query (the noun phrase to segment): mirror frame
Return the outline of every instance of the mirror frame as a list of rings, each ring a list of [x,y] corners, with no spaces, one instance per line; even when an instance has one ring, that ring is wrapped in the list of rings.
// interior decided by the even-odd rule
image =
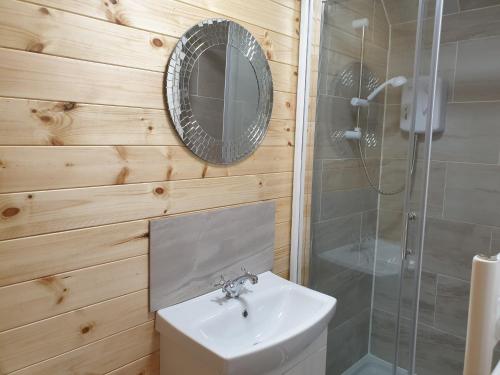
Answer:
[[[180,39],[172,52],[165,76],[165,93],[171,119],[179,136],[185,145],[198,157],[210,163],[227,165],[241,160],[251,155],[264,139],[270,119],[273,106],[273,85],[271,71],[264,52],[255,38],[250,32],[235,22],[222,19],[207,19],[190,28]],[[256,117],[245,132],[237,139],[227,142],[215,138],[206,132],[193,114],[189,94],[189,82],[192,71],[199,57],[208,49],[217,45],[230,45],[238,49],[241,54],[247,58],[255,72],[259,93],[259,98]]]

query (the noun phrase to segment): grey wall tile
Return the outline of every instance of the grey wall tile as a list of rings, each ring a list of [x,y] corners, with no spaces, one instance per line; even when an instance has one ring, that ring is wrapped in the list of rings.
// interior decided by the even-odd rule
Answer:
[[[398,295],[399,273],[391,275],[376,275],[375,279],[374,294],[374,304],[375,308],[396,314],[398,305]],[[419,306],[419,320],[424,323],[433,324],[434,318],[436,291],[436,283],[437,277],[434,273],[423,272],[421,282],[421,296]],[[403,296],[401,309],[403,317],[412,319],[415,290],[415,273],[407,270],[404,275],[402,295]]]
[[[321,200],[322,178],[322,165],[323,161],[320,159],[314,159],[313,162],[312,185],[311,210],[311,219],[313,223],[319,221],[321,216]]]
[[[463,361],[465,349],[465,340],[461,338],[439,331],[425,324],[419,324],[418,330],[416,360],[416,372],[420,375],[454,375],[461,374],[463,369]],[[394,342],[395,316],[389,313],[375,309],[373,313],[372,328],[372,353],[390,362],[393,361]],[[408,345],[410,334],[410,320],[403,319],[401,327],[400,356],[400,367],[406,367],[408,364]]]
[[[323,163],[323,191],[331,191],[364,188],[368,186],[368,181],[365,175],[360,159],[347,159],[325,160]],[[369,159],[367,162],[369,173],[375,181],[378,181],[378,176],[377,172],[379,167],[379,159]]]
[[[446,169],[446,164],[441,162],[431,162],[429,185],[428,210],[428,215],[437,216],[442,216],[444,193]],[[406,173],[408,166],[408,160],[384,159],[382,169],[382,186],[385,191],[392,192],[400,190],[405,183]],[[422,162],[417,161],[415,165],[415,172],[411,196],[411,205],[414,209],[418,209],[422,197],[424,177],[424,170]],[[385,209],[402,211],[404,200],[404,192],[393,195],[385,195],[381,197],[381,207]]]
[[[350,247],[357,257],[359,256],[358,251],[359,251],[361,224],[362,214],[355,214],[355,215],[347,217],[319,222],[314,224],[312,228],[313,230],[313,253],[320,253],[338,248],[346,246]]]
[[[455,220],[494,226],[500,226],[500,196],[500,166],[472,164],[467,164],[449,163],[446,181],[445,200],[444,217]]]
[[[323,220],[351,215],[357,213],[374,209],[377,207],[377,198],[378,194],[373,190],[369,188],[363,189],[356,189],[340,191],[327,191],[322,193],[321,202],[321,214]]]
[[[500,118],[500,103],[490,102],[482,103],[453,103],[447,105],[446,122],[445,132],[433,138],[432,159],[437,160],[478,163],[497,164],[500,150],[500,128],[498,119]]]
[[[389,45],[390,35],[390,24],[385,12],[383,0],[375,0],[373,19],[374,19],[373,26],[373,42],[378,45],[388,49]]]
[[[405,24],[401,26],[401,35],[395,37],[397,43],[391,52],[389,64],[389,76],[403,75],[409,78],[413,76],[414,55],[415,29],[410,28]],[[439,57],[438,75],[447,83],[448,101],[452,101],[453,97],[455,73],[457,43],[447,43],[441,45]],[[431,56],[432,50],[430,46],[423,48],[421,56],[421,76],[429,75],[431,63]],[[401,89],[390,89],[388,96],[388,102],[392,104],[399,104],[401,96]]]
[[[470,283],[459,279],[438,275],[436,306],[436,317],[435,326],[439,329],[460,337],[465,337],[467,332],[467,322],[469,299]]]
[[[434,329],[426,325],[420,324],[418,331],[417,345],[416,364],[416,372],[420,375],[453,375],[462,374],[463,370],[463,362],[465,350],[465,340],[461,338]]]
[[[391,24],[394,24],[416,20],[418,15],[418,2],[410,0],[384,0]],[[443,13],[446,14],[458,11],[458,0],[445,0]],[[434,6],[435,1],[427,0],[426,3],[426,17],[433,17],[435,9]]]
[[[497,63],[500,59],[500,37],[494,38],[478,39],[459,42],[455,83],[455,101],[475,101],[500,100],[500,64]]]
[[[375,249],[375,243],[377,232],[377,228],[378,210],[375,209],[370,211],[366,211],[362,213],[361,239],[361,250],[364,254],[364,256],[372,256]]]
[[[354,35],[361,36],[361,32],[352,28],[352,21],[356,19],[365,17],[367,18],[371,18],[373,11],[373,4],[374,0],[363,0],[363,4],[352,5],[350,1],[339,1],[329,1],[325,7],[324,24]],[[370,31],[373,25],[369,25],[369,29]]]
[[[326,375],[339,375],[368,353],[369,326],[370,318],[370,310],[366,309],[352,317],[341,325],[329,330],[327,348],[327,368]]]
[[[399,244],[401,239],[402,222],[403,216],[402,212],[398,211],[385,210],[382,206],[379,210],[379,219],[378,238],[386,241],[396,243],[394,244]]]
[[[396,338],[395,332],[397,321],[396,316],[383,310],[373,309],[372,314],[371,347],[371,353],[388,362],[393,363]],[[410,338],[409,321],[406,319],[402,319],[399,346],[399,367],[408,368],[409,348],[409,336]]]
[[[488,251],[490,238],[490,230],[484,226],[435,218],[428,218],[424,245],[423,266],[426,271],[437,273],[463,279],[470,279],[472,260],[473,256],[480,252]]]
[[[384,137],[383,152],[384,158],[406,159],[408,154],[408,141],[409,137],[407,132],[401,130],[400,127],[401,108],[398,103],[393,105],[388,105],[386,111],[386,116],[384,126]]]
[[[215,290],[214,284],[222,272],[230,279],[241,274],[240,267],[245,266],[250,272],[259,273],[270,270],[273,264],[275,216],[275,204],[267,202],[245,206],[179,216],[150,221],[150,309],[154,311]]]
[[[442,34],[441,41],[445,43],[448,42],[453,42],[461,40],[475,39],[500,35],[500,6],[492,7],[480,9],[474,11],[460,12],[443,17]],[[498,5],[500,2],[495,0]]]
[[[498,0],[459,0],[460,2],[460,6],[461,10],[467,10],[497,5],[499,4]]]
[[[371,303],[372,275],[352,269],[348,269],[338,274],[333,275],[322,275],[317,281],[315,288],[319,291],[335,297],[337,300],[337,309],[334,317],[330,323],[331,327],[336,327],[360,312],[370,307]]]
[[[326,96],[322,96],[318,99],[317,118],[315,136],[315,147],[314,158],[319,159],[330,159],[357,158],[357,150],[356,146],[353,142],[341,141],[336,141],[331,137],[335,131],[354,129],[356,122],[355,112],[350,104],[350,99]]]
[[[406,169],[408,164],[407,160],[401,159],[394,159],[384,158],[382,164],[381,183],[380,185],[383,190],[387,192],[395,192],[400,191],[399,193],[391,195],[382,195],[380,198],[380,208],[386,210],[400,211],[403,209],[404,197],[404,190],[406,174]]]

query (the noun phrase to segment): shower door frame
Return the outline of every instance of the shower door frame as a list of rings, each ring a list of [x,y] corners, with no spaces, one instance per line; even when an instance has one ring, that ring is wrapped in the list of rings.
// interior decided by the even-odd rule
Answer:
[[[417,214],[418,226],[415,236],[417,240],[415,278],[413,286],[414,290],[413,294],[411,328],[410,338],[408,375],[414,375],[416,370],[416,359],[418,332],[420,296],[421,284],[422,266],[426,227],[429,192],[430,170],[433,131],[431,126],[435,120],[436,93],[437,87],[440,46],[444,0],[434,0],[434,17],[425,18],[426,10],[426,0],[419,0],[416,37],[416,50],[414,64],[413,102],[412,107],[417,109],[417,78],[421,76],[422,42],[426,21],[433,20],[433,31],[429,79],[429,94],[427,108],[429,114],[426,118],[424,150],[424,171],[422,185],[422,191],[419,210]],[[405,270],[407,257],[411,256],[407,247],[408,237],[408,223],[412,213],[410,205],[412,175],[411,170],[413,150],[416,144],[413,140],[415,136],[416,110],[413,110],[410,134],[406,173],[406,184],[403,215],[404,229],[402,235],[401,264],[396,329],[394,358],[393,365],[393,375],[397,374],[400,344],[401,308],[402,296],[400,292],[403,284],[403,274]]]
[[[308,158],[310,130],[310,124],[316,116],[315,110],[316,93],[311,97],[311,93],[316,89],[312,54],[313,48],[313,38],[317,42],[322,32],[324,4],[327,0],[303,0],[301,4],[298,79],[293,180],[291,246],[290,261],[290,280],[300,284],[307,284],[308,261],[310,246],[308,212],[310,205],[307,198],[310,188],[306,180],[311,162]],[[432,125],[435,115],[434,111],[438,72],[440,44],[444,0],[435,0],[434,17],[425,18],[426,11],[425,0],[419,0],[416,39],[416,48],[413,78],[420,76],[420,62],[422,54],[422,43],[424,22],[433,19],[433,27],[432,50],[430,66],[430,92],[428,100],[428,115],[426,120],[423,189],[418,218],[416,262],[412,324],[410,338],[410,349],[409,374],[415,375],[416,349],[418,333],[418,321],[422,265],[426,223],[430,164],[432,145]],[[411,181],[410,171],[414,145],[415,129],[415,111],[412,111],[412,123],[409,140],[409,150],[407,159],[406,180],[403,219],[407,223],[410,212],[409,206]],[[393,370],[394,375],[398,368],[401,315],[401,294],[398,301]],[[405,269],[407,249],[405,244],[408,237],[407,225],[404,225],[401,247],[401,279]],[[416,108],[416,84],[413,84],[413,108]],[[402,279],[398,287],[402,288]]]

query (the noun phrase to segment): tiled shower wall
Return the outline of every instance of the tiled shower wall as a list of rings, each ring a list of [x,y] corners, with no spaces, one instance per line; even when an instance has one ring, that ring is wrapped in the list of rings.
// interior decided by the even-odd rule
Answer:
[[[500,1],[453,0],[446,1],[441,46],[439,76],[448,83],[448,103],[446,107],[446,128],[443,134],[437,135],[433,138],[427,230],[424,252],[418,344],[417,349],[417,371],[419,375],[432,374],[453,375],[462,373],[472,257],[478,253],[496,253],[500,251],[500,112]],[[395,286],[398,281],[393,277],[376,276],[371,345],[372,353],[392,362],[394,343]],[[399,106],[397,93],[388,99],[382,166],[382,185],[395,187],[403,181],[406,166],[407,138],[399,129]],[[389,76],[402,74],[411,77],[411,64],[415,34],[415,23],[405,12],[389,12],[392,30]],[[379,240],[400,243],[402,197],[381,197]],[[401,365],[406,366],[409,319],[403,327]],[[409,318],[409,297],[405,302],[404,316]],[[428,44],[424,53],[424,60],[430,56]],[[419,151],[421,156],[423,149],[420,143]]]
[[[366,33],[365,64],[380,83],[385,81],[389,38],[389,26],[380,0],[351,1],[347,0],[330,1],[326,5],[321,44],[318,101],[315,136],[312,215],[312,259],[311,286],[336,297],[339,302],[336,314],[330,326],[328,349],[328,374],[340,374],[368,352],[372,281],[370,266],[373,259],[377,214],[377,194],[370,189],[359,163],[358,152],[355,144],[335,139],[335,132],[354,128],[356,124],[356,113],[350,105],[350,99],[358,94],[359,66],[361,43],[361,31],[352,28],[352,20],[368,17],[370,25]],[[377,135],[377,147],[368,149],[370,174],[378,181],[380,157],[380,137],[383,119],[383,95],[378,102],[371,105],[369,113],[361,112],[360,126],[366,131]]]

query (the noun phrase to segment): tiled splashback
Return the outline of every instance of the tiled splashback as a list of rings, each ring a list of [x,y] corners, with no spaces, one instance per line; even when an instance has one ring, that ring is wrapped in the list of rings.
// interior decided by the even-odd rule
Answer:
[[[195,297],[214,290],[221,273],[227,278],[233,278],[241,274],[241,267],[245,266],[250,273],[261,273],[272,269],[273,261],[273,254],[275,234],[275,202],[267,202],[256,204],[160,219],[152,221],[150,225],[150,310],[154,311]]]

